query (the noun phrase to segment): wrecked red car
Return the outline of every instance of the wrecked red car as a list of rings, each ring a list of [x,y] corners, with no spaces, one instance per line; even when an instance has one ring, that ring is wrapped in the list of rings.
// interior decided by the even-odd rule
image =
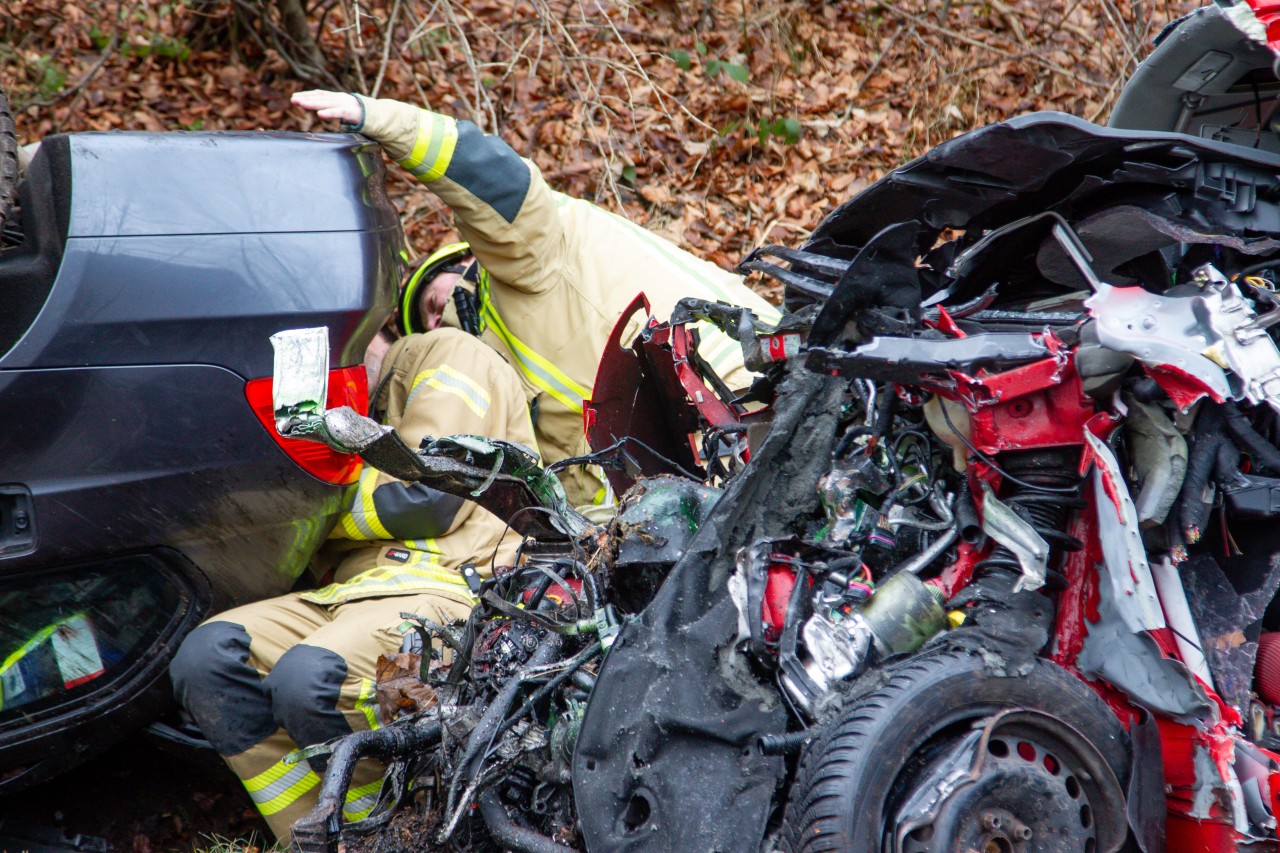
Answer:
[[[802,248],[762,247],[741,265],[784,283],[786,315],[769,328],[741,309],[686,300],[668,321],[607,349],[586,421],[596,454],[576,462],[604,465],[623,500],[613,523],[595,528],[567,507],[553,477],[517,448],[473,437],[444,438],[415,451],[356,412],[334,409],[303,425],[312,435],[396,475],[481,501],[525,538],[521,561],[475,587],[478,605],[464,626],[422,625],[419,650],[389,661],[379,695],[386,726],[333,743],[320,808],[295,827],[294,845],[305,851],[403,843],[454,850],[1135,851],[1277,850],[1280,795],[1280,353],[1280,136],[1274,118],[1280,92],[1261,20],[1245,6],[1206,8],[1174,25],[1123,96],[1110,129],[1058,114],[1035,114],[964,134],[893,172],[833,212]],[[696,323],[713,323],[739,339],[760,380],[738,399],[695,356]],[[354,761],[370,755],[389,762],[380,804],[364,822],[344,824],[340,808]]]

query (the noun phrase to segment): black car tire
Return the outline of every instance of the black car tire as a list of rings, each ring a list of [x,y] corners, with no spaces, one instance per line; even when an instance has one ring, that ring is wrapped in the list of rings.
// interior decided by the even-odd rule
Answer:
[[[4,91],[0,88],[0,226],[4,223],[14,205],[17,193],[18,175],[18,165],[16,127],[9,101]]]
[[[880,848],[887,808],[902,794],[904,774],[921,766],[924,748],[945,733],[969,728],[973,722],[1012,707],[1044,712],[1072,726],[1096,747],[1123,787],[1129,768],[1129,739],[1117,718],[1095,693],[1060,667],[1040,659],[1026,677],[993,677],[985,671],[982,659],[959,652],[926,653],[887,669],[884,685],[852,701],[804,752],[784,818],[783,836],[791,853],[814,853],[837,850],[876,853]]]

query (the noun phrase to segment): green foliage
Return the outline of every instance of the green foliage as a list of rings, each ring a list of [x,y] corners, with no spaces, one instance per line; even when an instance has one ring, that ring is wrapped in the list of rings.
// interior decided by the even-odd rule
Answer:
[[[635,167],[630,165],[624,167],[621,172],[621,177],[624,182],[634,185],[637,177],[637,171]]]
[[[762,120],[756,128],[756,134],[761,145],[765,144],[771,137],[779,139],[786,144],[791,145],[798,143],[803,131],[803,127],[795,117],[787,117],[782,119]]]
[[[34,69],[38,79],[37,90],[41,98],[47,100],[57,96],[65,86],[68,75],[66,69],[53,60],[51,56],[43,55],[36,61]]]
[[[732,79],[745,84],[750,82],[750,71],[745,65],[729,62],[720,58],[708,58],[708,47],[704,42],[699,41],[695,43],[695,50],[699,57],[703,57],[702,67],[707,76],[711,78],[717,77],[722,74]],[[693,58],[688,51],[681,49],[675,49],[668,55],[681,70],[691,71],[694,66]]]
[[[178,62],[185,61],[191,54],[191,50],[184,38],[156,35],[148,42],[125,45],[124,52],[128,55],[143,58],[154,56],[173,60]]]
[[[180,62],[190,57],[192,51],[184,38],[158,37],[152,41],[153,54]]]
[[[743,83],[748,83],[750,79],[750,72],[745,66],[716,59],[708,59],[704,66],[708,75],[713,77],[723,73],[733,79]]]

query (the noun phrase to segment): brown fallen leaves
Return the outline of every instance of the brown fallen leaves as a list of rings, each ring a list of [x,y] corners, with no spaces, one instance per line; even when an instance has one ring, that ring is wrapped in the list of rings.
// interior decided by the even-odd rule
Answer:
[[[332,73],[354,89],[433,105],[501,133],[517,150],[539,164],[557,189],[597,200],[728,268],[764,240],[798,245],[830,209],[889,170],[960,132],[1031,110],[1053,109],[1101,121],[1162,23],[1199,5],[1192,0],[902,0],[828,2],[799,0],[675,2],[654,0],[328,0],[315,4],[312,21]],[[10,0],[0,24],[0,81],[19,107],[19,134],[28,141],[61,129],[330,129],[288,106],[288,94],[313,84],[296,79],[265,28],[232,27],[232,2],[81,4],[57,0]],[[398,173],[390,182],[412,244],[420,254],[451,233],[446,211],[425,189]]]
[[[398,653],[391,656],[381,655],[376,662],[376,696],[380,711],[380,719],[390,721],[402,716],[434,708],[438,701],[434,691],[420,680],[421,655],[409,653]]]

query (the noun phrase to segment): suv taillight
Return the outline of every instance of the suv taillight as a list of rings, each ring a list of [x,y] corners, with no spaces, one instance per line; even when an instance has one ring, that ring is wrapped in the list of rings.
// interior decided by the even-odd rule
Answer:
[[[247,381],[245,392],[248,403],[268,433],[292,460],[311,475],[325,482],[337,485],[350,484],[358,478],[362,463],[358,456],[338,453],[320,443],[282,437],[275,429],[272,393],[272,377],[265,377]],[[349,406],[361,414],[368,414],[368,382],[364,365],[330,370],[326,408]]]

